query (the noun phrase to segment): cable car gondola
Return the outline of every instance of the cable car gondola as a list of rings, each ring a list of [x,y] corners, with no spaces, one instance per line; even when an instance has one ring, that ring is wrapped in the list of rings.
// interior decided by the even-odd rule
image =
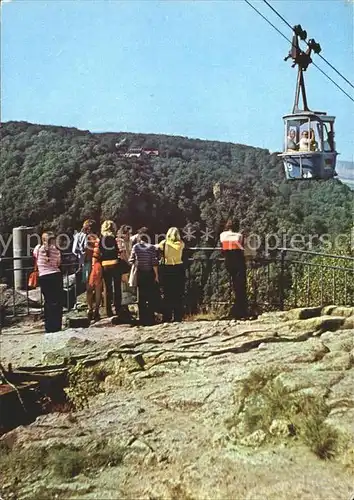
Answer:
[[[298,66],[298,73],[294,104],[292,113],[283,117],[285,128],[283,153],[279,154],[283,159],[285,175],[287,180],[330,179],[337,175],[335,170],[337,154],[334,139],[334,116],[328,116],[325,112],[311,111],[308,107],[304,77],[304,73],[311,62],[311,52],[320,53],[321,46],[312,39],[307,42],[308,48],[304,53],[300,48],[299,39],[306,40],[307,36],[306,32],[298,25],[293,28],[294,32],[291,49],[285,60],[293,58],[293,67]],[[303,110],[299,106],[300,91],[303,104]]]

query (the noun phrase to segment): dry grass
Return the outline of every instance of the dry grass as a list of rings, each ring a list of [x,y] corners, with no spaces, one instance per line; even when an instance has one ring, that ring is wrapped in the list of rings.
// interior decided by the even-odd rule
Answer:
[[[69,479],[87,471],[93,471],[105,467],[117,466],[122,462],[124,453],[122,448],[111,445],[104,440],[99,442],[89,451],[77,448],[73,446],[66,446],[52,449],[48,462],[47,462],[54,475],[63,479]]]
[[[221,316],[214,312],[202,312],[198,313],[185,316],[184,320],[187,321],[191,322],[206,321],[215,321],[221,319],[222,316]]]
[[[330,410],[321,398],[300,392],[293,392],[276,377],[282,371],[282,367],[273,367],[263,370],[254,371],[236,387],[235,396],[236,411],[232,418],[227,421],[227,425],[234,430],[237,440],[258,430],[266,432],[268,442],[277,438],[299,439],[305,444],[321,459],[330,459],[335,457],[338,451],[340,437],[337,431],[325,422]],[[274,432],[274,422],[282,422],[282,432]]]
[[[70,369],[68,373],[68,378],[69,384],[65,391],[66,394],[70,403],[75,411],[89,406],[89,398],[94,396],[104,391],[102,387],[102,383],[108,375],[112,373],[113,368],[109,362],[105,362],[89,368],[80,363],[77,364]]]
[[[179,484],[170,485],[169,490],[169,500],[195,500],[195,497],[192,497],[191,495],[187,490],[186,486],[182,483],[177,483]]]
[[[112,445],[105,440],[100,440],[91,444],[90,449],[81,449],[71,445],[58,445],[47,448],[34,447],[28,448],[10,448],[5,444],[0,442],[0,467],[2,479],[0,486],[0,498],[21,498],[21,488],[27,487],[38,479],[48,476],[50,478],[68,481],[79,474],[93,473],[103,468],[117,466],[123,462],[124,448]],[[55,489],[41,487],[34,495],[35,499],[68,498]]]
[[[217,307],[215,306],[207,306],[201,307],[197,312],[185,315],[184,321],[216,321],[221,319],[225,319],[229,314],[229,308],[221,305]]]

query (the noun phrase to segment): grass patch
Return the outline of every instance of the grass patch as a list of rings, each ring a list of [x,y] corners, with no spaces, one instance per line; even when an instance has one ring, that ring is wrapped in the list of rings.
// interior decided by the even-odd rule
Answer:
[[[216,312],[202,312],[194,314],[188,315],[183,319],[186,321],[192,322],[203,321],[213,321],[220,320],[222,317],[221,313],[219,316]]]
[[[230,310],[230,306],[220,305],[218,306],[216,305],[200,306],[197,310],[192,313],[188,314],[184,317],[184,320],[193,322],[196,321],[215,321],[219,320],[224,319],[229,316]]]
[[[338,449],[338,443],[339,437],[338,432],[329,425],[324,422],[323,415],[314,411],[309,414],[303,421],[299,428],[300,428],[301,436],[305,444],[321,459],[330,459],[335,457]]]
[[[51,467],[54,475],[62,479],[68,479],[76,476],[80,474],[85,468],[85,454],[84,452],[73,447],[65,447],[52,452],[51,456],[47,458],[49,458],[48,463]]]
[[[62,479],[69,479],[87,471],[94,471],[106,467],[117,466],[122,462],[124,454],[123,449],[119,447],[111,445],[105,441],[101,441],[90,450],[85,450],[79,449],[73,446],[66,446],[53,449],[49,457],[48,464],[54,475]]]
[[[35,482],[39,478],[43,479],[43,475],[67,481],[80,474],[94,473],[103,468],[117,466],[122,463],[124,456],[124,448],[111,444],[105,440],[101,440],[84,450],[71,445],[61,445],[44,448],[35,447],[27,448],[16,448],[10,449],[5,443],[0,443],[0,468],[2,476],[2,482],[0,486],[0,497],[9,498],[7,497],[20,498],[21,488]],[[43,498],[51,498],[57,498],[53,489],[49,489],[46,497],[43,492]]]
[[[102,387],[102,383],[109,374],[112,373],[111,367],[109,363],[101,363],[96,366],[88,368],[79,362],[68,370],[68,387],[64,389],[70,403],[75,410],[83,409],[89,406],[89,398],[94,396],[104,391]]]
[[[185,485],[181,483],[179,483],[174,485],[170,485],[169,490],[169,500],[195,500],[195,498],[190,495],[191,494],[187,492]]]
[[[26,500],[66,500],[68,497],[68,492],[62,489],[46,487],[42,486],[31,493],[26,494]]]
[[[324,401],[319,397],[297,391],[291,391],[277,376],[286,370],[276,366],[266,369],[254,371],[236,387],[234,398],[236,410],[233,416],[226,422],[235,435],[237,441],[257,431],[264,431],[268,441],[281,438],[289,439],[298,438],[321,459],[330,459],[335,457],[338,451],[340,438],[339,434],[335,429],[325,422],[330,410]]]

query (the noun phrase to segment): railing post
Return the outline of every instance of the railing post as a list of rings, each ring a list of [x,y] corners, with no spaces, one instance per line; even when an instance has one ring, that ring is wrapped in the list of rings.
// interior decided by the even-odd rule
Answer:
[[[34,229],[33,227],[21,226],[19,227],[13,228],[12,235],[13,233],[13,246],[14,268],[14,288],[17,290],[26,290],[26,285],[25,281],[26,279],[26,273],[25,269],[26,265],[26,258],[30,258],[28,245],[30,236]]]
[[[321,262],[320,273],[320,292],[321,306],[323,306],[324,302],[323,278],[323,266]]]
[[[189,254],[189,250],[188,249],[186,250],[187,254],[187,261],[186,259],[187,265],[187,297],[186,299],[188,314],[191,314],[192,312],[191,299],[190,300],[191,294],[191,263]]]
[[[70,309],[70,290],[69,279],[68,270],[66,270],[66,299],[67,305],[66,303],[67,309],[68,313]]]
[[[268,260],[267,265],[267,297],[268,307],[270,307],[271,300],[270,287],[270,263]]]
[[[293,277],[292,279],[294,283],[294,306],[296,309],[298,302],[298,277],[296,263],[293,267]]]
[[[285,281],[285,265],[286,251],[285,249],[281,249],[280,261],[281,261],[280,277],[279,296],[280,294],[279,300],[280,298],[280,310],[282,311],[284,310],[285,294],[284,279]]]
[[[345,270],[344,275],[344,304],[346,307],[347,303],[347,273]]]

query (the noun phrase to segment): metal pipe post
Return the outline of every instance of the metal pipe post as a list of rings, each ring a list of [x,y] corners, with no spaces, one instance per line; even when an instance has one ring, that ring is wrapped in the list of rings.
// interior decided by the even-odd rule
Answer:
[[[14,268],[14,289],[25,289],[27,285],[26,280],[26,272],[24,268],[26,267],[26,258],[30,257],[29,252],[28,243],[29,239],[28,236],[32,234],[34,229],[33,227],[19,226],[21,227],[13,228],[13,246]]]

